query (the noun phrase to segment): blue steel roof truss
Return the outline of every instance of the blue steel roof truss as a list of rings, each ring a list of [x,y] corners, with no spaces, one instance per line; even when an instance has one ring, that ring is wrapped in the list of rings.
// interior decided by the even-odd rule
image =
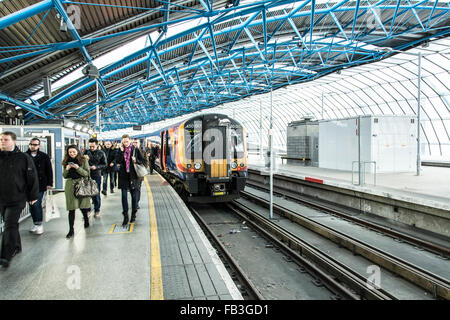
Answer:
[[[97,104],[102,108],[102,130],[111,130],[126,127],[131,123],[144,124],[169,118],[241,99],[247,96],[266,92],[290,84],[313,80],[340,69],[376,61],[394,53],[382,49],[387,46],[400,50],[410,47],[433,37],[448,36],[450,15],[448,4],[436,1],[343,1],[322,5],[313,0],[301,1],[286,0],[274,1],[261,0],[239,6],[236,0],[233,7],[217,8],[210,0],[199,0],[200,4],[192,8],[184,7],[192,15],[170,21],[170,13],[175,4],[169,0],[161,1],[164,12],[163,22],[95,38],[83,38],[78,34],[64,8],[64,4],[76,3],[83,6],[87,4],[61,0],[44,1],[0,19],[1,29],[41,12],[47,12],[41,22],[53,7],[68,25],[73,41],[35,46],[28,45],[0,48],[0,52],[16,52],[14,56],[0,59],[0,73],[7,71],[9,62],[70,48],[79,48],[87,64],[94,64],[89,52],[89,45],[96,42],[135,32],[160,30],[158,38],[153,44],[149,33],[148,44],[144,48],[108,65],[100,70],[100,78],[94,80],[87,78],[80,79],[46,101],[27,103],[19,101],[0,92],[0,99],[15,103],[29,112],[26,119],[34,122],[40,118],[58,118],[74,114],[94,122]],[[71,102],[74,96],[95,90],[96,80],[102,93],[101,101],[92,100],[78,104]],[[170,35],[170,27],[184,21],[195,21],[202,17],[207,21]],[[142,68],[144,74],[119,87],[123,73],[129,72],[133,68]],[[182,62],[172,61],[165,57],[183,50]],[[343,19],[349,13],[353,19]]]

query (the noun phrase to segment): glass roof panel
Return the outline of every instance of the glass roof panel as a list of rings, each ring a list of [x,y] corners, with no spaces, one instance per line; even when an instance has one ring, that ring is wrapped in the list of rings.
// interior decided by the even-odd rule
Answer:
[[[447,118],[450,119],[450,112],[449,108],[445,106],[441,98],[439,97],[431,97],[429,100],[430,102],[437,111],[442,118],[445,119]]]
[[[427,117],[428,117],[432,120],[440,120],[439,115],[433,107],[433,106],[428,99],[423,99],[421,103],[421,107],[425,112]]]
[[[426,84],[432,88],[435,93],[441,95],[448,93],[448,89],[444,86],[442,82],[438,80],[435,76],[431,77],[428,77],[423,79],[423,80]]]
[[[441,84],[447,88],[447,93],[449,89],[450,91],[450,74],[447,72],[443,73],[440,73],[435,75],[435,76],[441,83]]]

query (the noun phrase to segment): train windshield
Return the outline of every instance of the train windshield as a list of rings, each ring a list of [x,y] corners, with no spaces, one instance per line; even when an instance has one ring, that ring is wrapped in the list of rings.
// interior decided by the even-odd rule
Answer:
[[[242,127],[238,128],[233,128],[232,126],[231,131],[231,144],[232,158],[236,159],[240,158],[244,158],[245,154],[244,153],[244,146],[243,131]]]
[[[202,120],[198,120],[191,123],[186,123],[184,130],[185,141],[186,149],[186,156],[187,160],[202,159]]]

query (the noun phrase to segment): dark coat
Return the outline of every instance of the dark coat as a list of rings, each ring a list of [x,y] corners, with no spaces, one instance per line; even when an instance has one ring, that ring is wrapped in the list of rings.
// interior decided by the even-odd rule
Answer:
[[[103,150],[106,156],[107,160],[107,165],[103,171],[105,173],[107,173],[117,171],[116,168],[116,164],[117,150],[112,147],[110,148],[104,148]],[[110,165],[112,162],[113,166],[111,167]]]
[[[130,158],[130,171],[128,174],[126,171],[126,163],[124,157],[124,151],[120,150],[117,155],[116,159],[116,163],[117,163],[119,167],[118,178],[118,189],[134,189],[140,187],[141,179],[138,177],[134,168],[132,160]],[[145,164],[145,159],[141,152],[132,145],[131,156],[135,155],[137,164]]]
[[[91,178],[101,176],[103,170],[106,168],[107,162],[105,153],[101,150],[96,150],[93,152],[89,151],[91,150],[86,150],[83,155],[87,155],[89,158],[89,166],[96,166],[96,170],[91,170],[90,173]]]
[[[39,180],[39,192],[43,192],[47,190],[47,186],[53,186],[53,173],[50,158],[45,152],[38,151],[35,157],[32,157],[31,150],[25,152],[33,159],[37,172]]]
[[[66,207],[67,211],[72,210],[78,209],[78,208],[82,209],[86,209],[91,207],[91,197],[87,197],[79,198],[75,197],[75,184],[82,178],[76,179],[68,178],[69,171],[63,166],[63,176],[66,180],[64,189],[66,202]],[[83,164],[79,166],[79,168],[75,171],[83,177],[89,177],[89,164],[86,159]]]
[[[39,182],[37,172],[33,161],[29,155],[20,151],[17,145],[14,150],[10,152],[6,151],[0,151],[0,205],[7,206],[13,206],[24,205],[28,201],[38,200],[39,194]]]

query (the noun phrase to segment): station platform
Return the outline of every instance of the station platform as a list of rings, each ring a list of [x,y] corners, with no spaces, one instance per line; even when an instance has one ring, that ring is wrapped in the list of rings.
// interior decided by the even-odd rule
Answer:
[[[122,218],[121,193],[117,188],[113,194],[102,195],[101,217],[95,219],[91,213],[89,228],[84,229],[82,214],[77,209],[75,224],[75,236],[68,240],[64,237],[68,231],[68,222],[63,193],[55,194],[56,202],[61,214],[61,218],[44,223],[44,234],[36,235],[29,232],[32,222],[30,218],[20,223],[20,231],[22,242],[22,252],[14,257],[9,268],[0,268],[0,300],[54,299],[59,300],[87,300],[91,299],[106,300],[124,299],[129,300],[218,300],[239,300],[243,299],[241,294],[192,215],[170,185],[157,174],[147,175],[142,185],[141,200],[136,222],[125,228],[121,228]]]
[[[438,167],[422,166],[420,177],[414,173],[377,173],[375,186],[373,174],[366,174],[365,183],[364,187],[352,184],[352,172],[314,167],[303,166],[299,164],[282,164],[281,160],[277,159],[275,166],[274,173],[304,180],[311,179],[322,184],[371,194],[384,197],[444,210],[450,210],[450,174],[450,168],[446,167]],[[264,159],[256,155],[249,155],[248,160],[248,168],[263,171],[269,170],[265,165]]]

